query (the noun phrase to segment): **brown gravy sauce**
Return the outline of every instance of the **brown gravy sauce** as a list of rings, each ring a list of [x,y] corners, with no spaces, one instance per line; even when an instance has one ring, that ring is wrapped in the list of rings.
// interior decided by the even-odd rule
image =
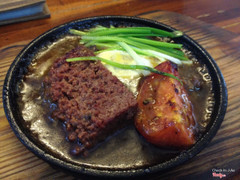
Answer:
[[[57,105],[51,103],[49,100],[44,99],[44,93],[43,80],[47,73],[51,65],[56,58],[62,56],[70,50],[77,46],[79,39],[74,36],[67,35],[67,36],[40,50],[33,60],[28,72],[25,76],[23,80],[19,85],[20,88],[18,102],[23,119],[22,123],[37,144],[47,149],[49,153],[72,163],[87,166],[99,168],[114,168],[119,169],[140,168],[160,163],[170,159],[179,154],[179,151],[161,149],[148,143],[138,134],[133,126],[128,127],[107,140],[107,143],[103,143],[94,150],[87,158],[81,157],[74,157],[70,155],[69,151],[71,144],[66,141],[64,129],[61,124],[62,123],[51,118],[51,113]],[[206,67],[199,64],[196,59],[192,58],[194,63],[191,66],[187,65],[179,66],[179,71],[194,107],[194,112],[199,125],[199,136],[203,133],[209,121],[212,112],[211,110],[214,104],[214,100],[211,88],[212,83]]]

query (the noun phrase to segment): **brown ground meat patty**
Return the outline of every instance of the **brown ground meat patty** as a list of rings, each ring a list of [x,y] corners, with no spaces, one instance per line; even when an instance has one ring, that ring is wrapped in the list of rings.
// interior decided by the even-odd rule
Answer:
[[[100,62],[87,61],[67,63],[66,60],[67,58],[83,56],[94,56],[92,51],[82,46],[79,46],[68,53],[63,57],[56,60],[52,66],[47,76],[44,81],[45,83],[45,93],[57,106],[52,115],[54,119],[62,120],[66,128],[68,140],[77,144],[72,150],[73,154],[86,154],[86,149],[90,149],[99,142],[104,140],[108,136],[132,121],[132,120],[137,108],[137,102],[132,92],[119,81],[117,77],[113,76]]]

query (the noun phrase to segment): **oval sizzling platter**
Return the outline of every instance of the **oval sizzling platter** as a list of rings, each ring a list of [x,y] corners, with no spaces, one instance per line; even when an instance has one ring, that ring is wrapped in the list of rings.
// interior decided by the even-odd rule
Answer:
[[[223,77],[217,65],[211,56],[197,43],[186,35],[180,37],[174,40],[180,43],[188,50],[191,51],[200,64],[207,68],[209,78],[211,79],[212,91],[215,102],[211,108],[210,119],[204,131],[196,143],[190,148],[183,151],[165,150],[154,146],[148,143],[138,135],[134,127],[128,127],[116,134],[106,142],[97,147],[87,158],[75,157],[69,155],[68,148],[69,144],[65,141],[64,136],[58,123],[47,123],[40,118],[32,124],[28,122],[24,118],[21,105],[16,101],[19,96],[19,85],[24,77],[29,71],[28,67],[37,55],[41,54],[42,50],[51,49],[54,44],[59,41],[69,33],[69,29],[89,29],[97,25],[108,26],[147,26],[170,31],[176,30],[168,26],[155,21],[135,17],[121,16],[101,16],[83,19],[67,23],[52,29],[38,37],[23,49],[16,58],[10,67],[5,79],[3,91],[3,100],[5,112],[8,120],[13,130],[22,143],[35,154],[49,163],[74,173],[99,177],[129,177],[159,173],[168,170],[181,164],[189,160],[201,151],[211,140],[215,135],[221,124],[224,118],[227,106],[227,88]],[[35,112],[33,108],[33,117]]]

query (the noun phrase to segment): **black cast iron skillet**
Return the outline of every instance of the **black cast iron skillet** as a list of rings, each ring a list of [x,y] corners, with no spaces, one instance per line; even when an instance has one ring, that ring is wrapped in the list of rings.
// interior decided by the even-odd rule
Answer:
[[[186,35],[175,40],[182,43],[186,48],[192,52],[201,63],[206,65],[212,80],[212,85],[215,99],[215,103],[211,117],[211,120],[207,127],[205,132],[192,148],[178,153],[166,160],[152,163],[150,162],[140,164],[126,168],[111,168],[111,166],[104,167],[100,165],[88,163],[81,163],[81,159],[74,160],[74,162],[58,155],[46,149],[40,144],[36,138],[32,136],[27,127],[22,125],[21,121],[22,117],[18,104],[16,102],[18,95],[18,88],[17,84],[22,80],[23,76],[27,73],[29,64],[40,49],[48,44],[50,44],[68,33],[69,28],[86,29],[99,25],[110,26],[108,25],[121,26],[148,26],[171,31],[175,29],[155,21],[135,17],[119,16],[102,16],[82,19],[67,23],[52,29],[38,37],[34,40],[21,51],[12,64],[6,76],[3,91],[3,97],[4,109],[8,120],[12,128],[16,135],[24,145],[39,157],[51,164],[76,174],[81,175],[85,175],[95,177],[136,177],[154,174],[163,172],[182,164],[190,159],[201,151],[211,140],[215,135],[221,124],[224,118],[227,106],[227,89],[222,75],[218,67],[212,58],[202,47]],[[132,131],[131,127],[130,129],[125,131]]]

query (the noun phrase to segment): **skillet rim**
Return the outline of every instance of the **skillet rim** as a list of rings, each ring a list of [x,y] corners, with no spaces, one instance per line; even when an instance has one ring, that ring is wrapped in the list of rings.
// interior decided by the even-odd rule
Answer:
[[[88,175],[98,177],[132,177],[153,174],[166,171],[184,163],[196,155],[208,145],[219,129],[226,113],[228,97],[226,84],[222,74],[218,66],[214,60],[205,49],[201,47],[198,43],[186,35],[182,37],[190,44],[194,46],[207,60],[208,65],[206,66],[212,68],[212,72],[208,72],[216,76],[214,81],[219,87],[219,107],[215,119],[211,121],[211,125],[205,134],[189,149],[180,153],[178,156],[165,162],[150,167],[126,170],[117,170],[115,169],[111,170],[82,167],[57,158],[46,152],[35,144],[22,130],[15,119],[14,112],[12,108],[11,96],[15,93],[11,89],[11,84],[15,78],[14,74],[23,56],[32,48],[37,44],[42,42],[47,37],[58,32],[65,33],[68,29],[77,24],[84,24],[99,21],[106,21],[110,22],[125,21],[144,25],[148,24],[157,27],[166,29],[172,31],[176,29],[154,20],[131,16],[98,16],[94,17],[90,17],[68,22],[49,30],[36,38],[31,42],[20,52],[11,65],[8,71],[4,82],[3,91],[3,100],[4,110],[11,127],[18,138],[29,150],[42,159],[53,165],[64,169],[65,170],[78,174]]]

